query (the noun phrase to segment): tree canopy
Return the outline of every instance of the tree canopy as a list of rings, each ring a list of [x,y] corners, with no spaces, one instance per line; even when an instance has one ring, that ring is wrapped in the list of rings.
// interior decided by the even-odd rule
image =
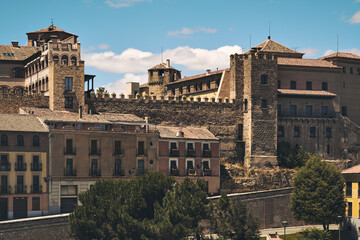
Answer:
[[[344,197],[344,181],[340,173],[335,166],[324,161],[318,156],[312,155],[303,167],[296,173],[294,180],[294,190],[291,196],[291,208],[295,218],[298,220],[303,220],[308,223],[313,224],[321,224],[324,226],[324,230],[328,230],[330,224],[339,222],[337,216],[344,216],[345,212],[346,204]]]
[[[286,142],[282,142],[278,144],[277,152],[278,158],[278,164],[280,167],[291,168],[301,167],[305,165],[307,161],[311,156],[311,154],[307,152],[305,152],[301,146],[297,145],[291,150],[290,145],[290,144]]]

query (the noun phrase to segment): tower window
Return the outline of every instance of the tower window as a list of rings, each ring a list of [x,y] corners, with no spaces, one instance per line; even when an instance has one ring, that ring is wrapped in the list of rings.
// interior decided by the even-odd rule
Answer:
[[[61,64],[64,65],[68,65],[68,57],[65,55],[64,54],[61,58]]]
[[[59,62],[59,58],[56,54],[54,57],[53,55],[53,60],[55,64],[58,64]]]
[[[295,138],[300,137],[300,127],[294,127],[294,137],[297,137]]]
[[[72,91],[73,89],[73,78],[71,77],[65,77],[65,91]]]
[[[346,106],[342,106],[341,111],[341,112],[343,116],[347,116],[347,107]]]
[[[316,127],[310,127],[310,138],[315,138],[316,136]]]
[[[266,99],[262,99],[261,102],[261,108],[265,109],[266,107],[267,109],[267,100]]]
[[[73,97],[65,97],[65,108],[70,109],[74,108],[73,107]]]
[[[328,89],[328,83],[326,82],[322,82],[322,90],[327,91]]]
[[[306,84],[306,90],[312,90],[312,82],[311,81],[307,81]]]
[[[296,89],[296,81],[290,81],[290,89]]]
[[[261,84],[268,84],[268,75],[264,74],[262,76],[261,74],[260,81],[261,79]]]
[[[71,56],[71,65],[75,66],[77,63],[77,58],[73,56],[72,58]]]

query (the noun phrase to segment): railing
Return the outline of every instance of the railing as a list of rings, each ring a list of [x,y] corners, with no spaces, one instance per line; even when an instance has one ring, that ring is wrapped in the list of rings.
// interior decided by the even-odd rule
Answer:
[[[171,149],[170,152],[170,156],[173,157],[179,157],[179,149]]]
[[[26,163],[20,164],[15,163],[15,171],[26,171],[27,169],[27,164]]]
[[[187,175],[196,175],[196,173],[195,169],[188,169],[187,171]]]
[[[174,168],[170,170],[170,175],[173,176],[179,176],[180,174],[179,169],[176,168],[175,170]]]
[[[203,150],[203,157],[211,157],[212,156],[211,151],[212,150]]]
[[[99,148],[95,149],[89,148],[89,156],[93,155],[97,155],[100,156],[101,154],[101,149]]]
[[[36,164],[31,163],[31,171],[42,171],[42,163]]]
[[[23,194],[27,193],[27,186],[25,185],[15,185],[15,194]]]
[[[115,151],[114,149],[113,155],[116,156],[121,156],[125,155],[125,150],[123,149],[116,149]]]
[[[137,156],[147,156],[147,151],[148,150],[144,149],[140,151],[138,149]]]
[[[194,149],[188,149],[187,152],[187,157],[195,157],[196,155],[196,153]]]
[[[95,168],[90,168],[89,171],[89,176],[101,176],[101,169]]]
[[[0,194],[11,194],[11,186],[10,185],[8,186],[2,186],[0,189]]]
[[[31,185],[31,193],[42,193],[42,185]]]
[[[76,170],[77,169],[69,168],[65,168],[64,171],[64,176],[76,176],[77,175]]]
[[[148,171],[147,169],[137,169],[136,171],[136,175],[139,176],[146,174]]]
[[[0,166],[0,171],[10,171],[11,169],[11,164],[10,163],[6,163],[1,165]]]
[[[125,170],[124,169],[116,168],[115,167],[113,175],[116,176],[125,176]]]
[[[204,169],[203,171],[203,175],[206,176],[212,176],[212,170],[210,169]]]
[[[64,151],[64,155],[76,155],[76,148],[66,148],[65,146]]]

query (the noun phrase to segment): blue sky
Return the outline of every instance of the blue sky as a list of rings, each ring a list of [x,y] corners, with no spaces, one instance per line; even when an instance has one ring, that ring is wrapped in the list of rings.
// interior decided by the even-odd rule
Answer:
[[[55,26],[78,35],[82,46],[82,56],[86,65],[86,74],[97,74],[95,87],[106,86],[110,92],[125,93],[125,81],[147,82],[147,69],[161,62],[161,49],[163,49],[163,61],[169,57],[173,66],[182,71],[183,77],[204,72],[208,69],[216,70],[229,67],[229,54],[249,49],[251,36],[252,47],[267,39],[270,24],[272,39],[289,47],[306,53],[305,58],[317,58],[336,50],[337,42],[337,35],[339,35],[339,47],[341,51],[352,52],[360,55],[360,0],[221,0],[60,0],[1,0],[0,5],[1,12],[0,19],[0,44],[8,44],[15,39],[22,45],[26,44],[26,32],[35,31],[49,26],[52,18]]]

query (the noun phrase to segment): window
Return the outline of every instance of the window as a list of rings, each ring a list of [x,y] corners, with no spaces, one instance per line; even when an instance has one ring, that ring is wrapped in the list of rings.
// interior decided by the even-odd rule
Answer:
[[[23,135],[18,135],[17,138],[17,146],[24,146],[24,139]]]
[[[267,100],[266,99],[262,99],[261,102],[261,108],[265,109],[266,107],[267,109]]]
[[[237,127],[237,140],[241,140],[239,141],[243,140],[243,124],[238,124]]]
[[[332,134],[331,133],[331,129],[332,128],[328,127],[326,129],[326,138],[331,138]]]
[[[206,85],[207,85],[207,89],[210,89],[210,82],[207,82]],[[360,69],[359,68],[359,70],[360,70]]]
[[[31,192],[34,193],[41,193],[41,188],[39,182],[39,177],[38,175],[34,175],[33,178],[33,183],[31,187]]]
[[[71,65],[75,66],[77,63],[77,59],[74,55],[72,58],[71,56]]]
[[[74,196],[78,194],[78,187],[75,185],[61,185],[61,196]]]
[[[39,211],[40,209],[40,197],[32,197],[32,211]]]
[[[300,137],[300,127],[294,127],[294,137]]]
[[[73,89],[73,78],[71,77],[65,77],[65,91],[72,91]]]
[[[284,127],[282,126],[278,126],[278,137],[284,137]]]
[[[8,155],[1,155],[0,170],[3,171],[9,171],[10,169],[10,163],[8,161]]]
[[[100,170],[98,164],[98,159],[91,159],[90,175],[93,176],[100,176],[101,174],[100,175]]]
[[[177,157],[179,156],[179,150],[177,146],[177,142],[171,142],[170,145],[170,156]]]
[[[195,175],[194,162],[193,160],[186,160],[186,169],[187,175]]]
[[[22,155],[17,155],[17,159],[15,167],[16,172],[17,171],[22,171],[26,170],[26,166],[24,162],[24,156]]]
[[[61,58],[61,64],[64,65],[68,65],[68,57],[65,55],[64,54]]]
[[[264,74],[262,74],[260,78],[261,82],[261,84],[268,84],[268,75]]]
[[[91,144],[90,147],[90,152],[92,155],[96,155],[100,154],[99,143],[99,141],[94,139],[92,139],[90,143]]]
[[[144,160],[138,160],[138,175],[143,175],[145,172]]]
[[[342,106],[341,111],[341,112],[343,116],[347,116],[347,107],[346,106]]]
[[[209,143],[203,143],[203,157],[211,157],[211,154],[210,147]]]
[[[73,97],[65,97],[65,108],[70,109],[74,108],[73,107]]]
[[[115,154],[117,155],[122,154],[121,143],[121,141],[117,140],[115,142],[115,147],[114,151],[115,149]]]
[[[14,78],[24,78],[25,76],[25,70],[22,68],[14,68],[13,73]]]
[[[71,158],[67,158],[66,161],[65,175],[68,176],[75,176],[75,172],[73,168],[73,159]]]
[[[138,141],[138,154],[139,156],[144,155],[145,155],[145,148],[144,141]]]
[[[306,84],[306,90],[312,90],[312,82],[311,81],[307,81]]]
[[[360,68],[357,68],[357,74],[360,75]]]
[[[305,108],[305,112],[307,116],[311,116],[312,114],[312,106],[311,105],[307,105]]]
[[[24,177],[22,176],[17,176],[17,181],[16,186],[15,193],[26,193],[26,189],[24,185]]]
[[[122,172],[121,163],[121,159],[115,159],[114,174],[116,176],[123,176],[124,174],[123,170]]]
[[[178,176],[179,174],[179,170],[177,164],[177,160],[173,159],[175,160],[170,160],[169,171],[170,169],[170,175],[174,176]]]
[[[277,107],[277,112],[278,116],[281,116],[281,104],[278,104]]]
[[[346,73],[346,67],[344,65],[342,71],[343,69],[343,73]]]
[[[290,105],[290,115],[292,116],[296,116],[297,114],[297,106],[295,105]]]
[[[352,202],[348,202],[347,216],[350,217],[352,217]]]
[[[33,155],[33,160],[31,164],[31,170],[34,171],[41,171],[42,169],[42,164],[40,163],[39,156],[35,155],[34,157]]]
[[[249,100],[245,99],[244,104],[244,111],[247,111],[248,105],[248,101]]]
[[[327,145],[327,153],[329,156],[330,152],[330,145]]]
[[[310,138],[315,138],[316,136],[316,127],[310,127]]]
[[[296,81],[290,81],[290,89],[296,89]]]
[[[1,176],[1,181],[0,194],[4,194],[8,193],[9,189],[8,182],[8,176],[4,175]]]
[[[354,68],[350,67],[350,74],[353,74],[353,69]]]
[[[66,154],[73,154],[74,150],[73,152],[73,139],[66,139]]]
[[[277,82],[277,88],[280,89],[281,87],[281,81],[279,79]]]
[[[55,55],[54,57],[53,55],[53,60],[55,64],[58,64],[59,62],[59,56]]]
[[[40,140],[39,136],[35,135],[33,137],[33,147],[40,147]]]
[[[2,134],[4,135],[1,135],[1,146],[8,146],[8,136],[6,134]]]
[[[328,83],[326,82],[322,82],[322,90],[327,91],[328,89]]]
[[[328,106],[321,106],[321,115],[325,115],[323,116],[327,115],[328,111]]]
[[[191,157],[195,157],[195,153],[196,155],[194,147],[194,143],[187,143],[187,156]]]

